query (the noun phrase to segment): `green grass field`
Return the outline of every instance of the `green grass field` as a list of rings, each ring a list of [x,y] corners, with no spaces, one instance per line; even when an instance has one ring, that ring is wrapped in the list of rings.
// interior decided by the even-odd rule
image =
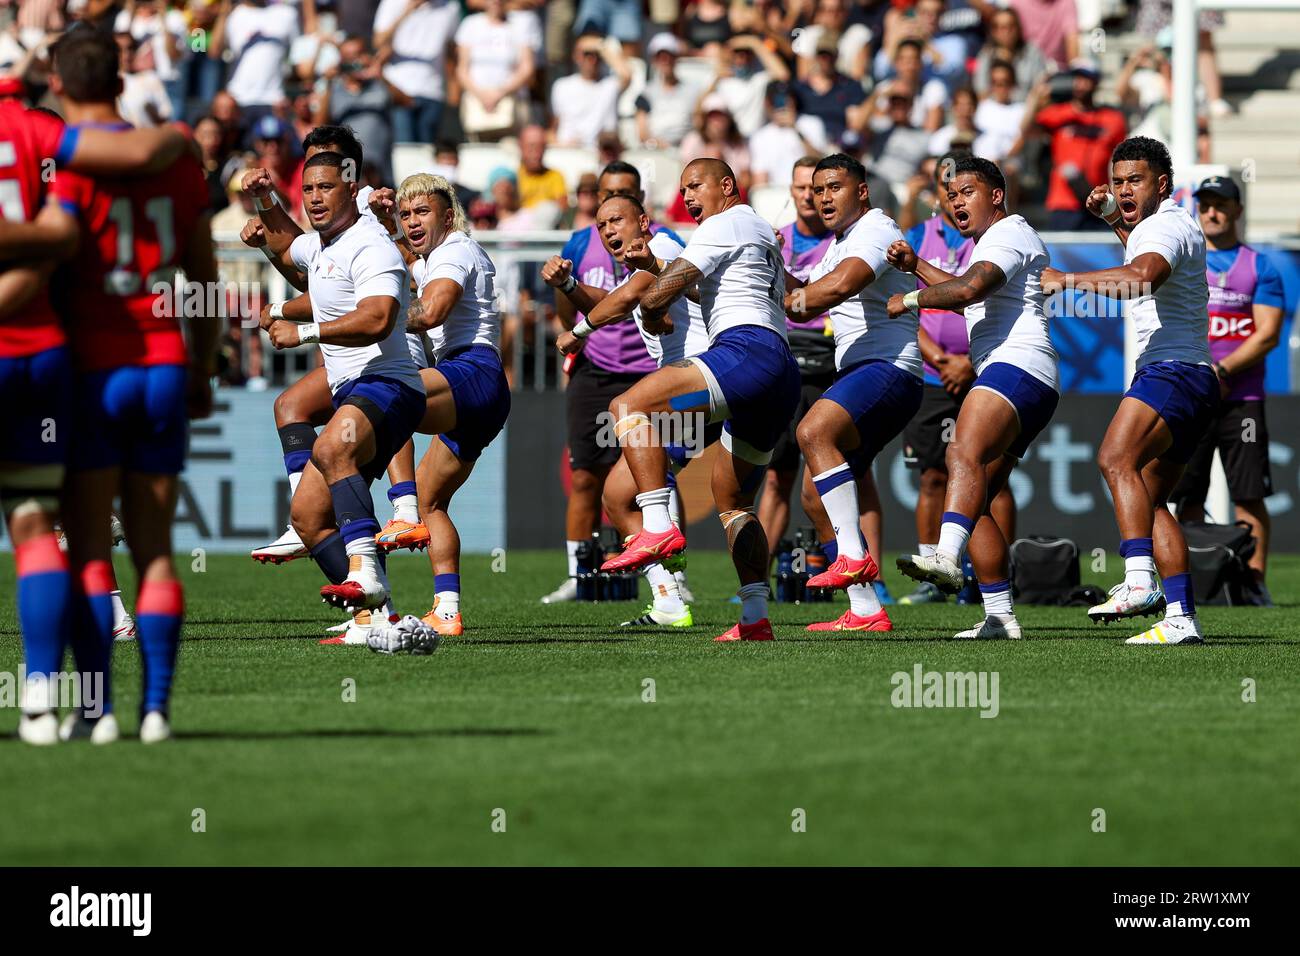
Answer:
[[[555,585],[562,565],[555,554],[510,553],[506,573],[492,573],[488,557],[470,557],[464,569],[468,633],[426,658],[386,658],[362,648],[317,646],[323,628],[339,618],[313,597],[320,577],[308,561],[271,569],[238,557],[209,557],[206,573],[185,573],[189,614],[173,712],[176,741],[149,749],[130,738],[104,749],[77,742],[42,751],[5,739],[0,860],[5,864],[1085,864],[1295,864],[1300,861],[1300,645],[1300,557],[1278,557],[1270,578],[1278,609],[1203,609],[1210,644],[1189,648],[1129,648],[1121,640],[1138,628],[1091,626],[1079,609],[1023,608],[1024,642],[954,643],[947,636],[978,619],[979,610],[948,605],[890,609],[898,631],[866,638],[808,634],[801,627],[844,605],[774,605],[778,642],[719,646],[710,639],[734,622],[731,568],[722,554],[692,555],[695,630],[629,633],[612,626],[639,608],[629,604],[540,606],[536,598]],[[891,706],[892,673],[925,670],[999,672],[1000,713],[984,720],[972,709],[899,709]],[[423,557],[403,554],[389,565],[401,611],[424,611],[431,584]],[[134,644],[117,646],[116,704],[127,735],[135,733],[139,670]],[[16,672],[22,660],[12,601],[0,613],[0,669]],[[12,560],[4,559],[0,589],[13,595]],[[0,710],[0,733],[13,732],[17,710]],[[1241,700],[1247,677],[1256,684],[1257,703]],[[642,701],[644,679],[654,680],[655,702]],[[1094,832],[1094,809],[1105,810],[1105,833]],[[793,832],[796,809],[804,811],[807,832]],[[347,679],[355,680],[355,703],[342,700]],[[492,829],[497,808],[504,811],[505,833]],[[194,833],[195,810],[202,808],[206,829]]]

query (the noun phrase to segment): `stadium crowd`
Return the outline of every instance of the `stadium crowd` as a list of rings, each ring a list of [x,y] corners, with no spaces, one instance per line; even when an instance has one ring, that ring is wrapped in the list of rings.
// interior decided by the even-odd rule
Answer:
[[[0,0],[0,92],[50,106],[48,48],[78,19],[115,36],[125,85],[119,112],[138,127],[180,118],[193,125],[202,153],[215,234],[233,239],[253,212],[251,199],[240,191],[243,170],[267,167],[286,207],[301,221],[302,138],[317,124],[351,125],[366,146],[365,183],[394,186],[393,146],[414,143],[433,148],[429,171],[482,186],[460,192],[475,229],[517,232],[582,228],[594,222],[597,171],[625,156],[640,165],[656,153],[668,164],[708,156],[728,161],[746,194],[774,196],[772,213],[782,208],[795,159],[841,151],[862,161],[871,175],[873,200],[907,229],[934,214],[933,163],[945,151],[965,147],[1008,170],[1013,203],[1037,227],[1062,230],[1098,228],[1083,204],[1115,145],[1131,132],[1168,140],[1171,77],[1169,63],[1171,0],[743,0],[554,0],[169,0]],[[505,284],[509,352],[519,316],[542,312],[550,340],[555,334],[553,297],[529,267]],[[1128,16],[1148,41],[1132,54],[1100,100],[1102,29]],[[265,386],[256,340],[232,327],[223,365],[225,382]],[[1225,112],[1206,14],[1202,21],[1201,100],[1206,116]],[[458,176],[460,143],[499,143],[510,161],[473,176]],[[694,225],[679,198],[651,189],[652,212],[671,224]],[[563,170],[547,165],[548,149],[579,156]],[[549,353],[529,322],[520,342]]]

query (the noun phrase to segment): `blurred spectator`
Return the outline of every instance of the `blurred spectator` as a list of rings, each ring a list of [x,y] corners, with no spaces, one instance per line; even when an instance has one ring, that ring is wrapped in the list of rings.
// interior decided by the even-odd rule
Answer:
[[[208,110],[222,86],[224,65],[221,60],[204,54],[212,45],[214,28],[221,8],[212,0],[186,0],[185,12],[190,53],[182,59],[181,65],[187,96],[190,100],[199,103],[199,111]],[[304,0],[304,11],[312,0]],[[187,106],[187,116],[192,115]]]
[[[742,136],[752,135],[765,121],[764,107],[767,87],[772,80],[784,82],[790,80],[790,72],[784,61],[765,46],[760,38],[750,33],[732,38],[719,56],[717,72],[714,82],[706,93],[716,92],[722,97]]]
[[[990,93],[990,67],[995,60],[1002,60],[1013,64],[1016,83],[1012,99],[1023,102],[1037,81],[1047,70],[1046,60],[1041,50],[1025,38],[1019,16],[1013,7],[994,10],[989,21],[987,41],[977,57],[972,77],[974,89],[982,98]]]
[[[720,0],[699,0],[686,5],[682,34],[693,53],[711,57],[720,56],[733,33],[728,6]]]
[[[651,39],[647,48],[654,76],[636,99],[636,114],[638,137],[642,145],[651,148],[676,148],[692,127],[691,120],[702,91],[695,85],[682,82],[676,75],[676,62],[682,50],[681,41],[671,33],[660,33]]]
[[[598,189],[598,176],[594,173],[583,173],[577,185],[575,205],[565,212],[556,228],[574,231],[587,228],[595,223],[596,212],[599,206]]]
[[[155,71],[145,65],[152,63],[152,52],[149,47],[143,46],[129,33],[115,33],[119,54],[119,67],[123,84],[122,91],[117,100],[117,109],[122,118],[136,127],[146,127],[162,125],[172,118],[172,106],[165,87]]]
[[[547,200],[540,201],[528,208],[522,208],[516,172],[505,167],[498,167],[488,177],[488,192],[495,209],[496,229],[503,232],[521,232],[553,229],[560,218],[561,208],[557,203]]]
[[[301,205],[301,192],[303,168],[303,160],[295,156],[294,146],[289,137],[289,127],[276,116],[268,114],[259,119],[250,130],[256,156],[256,166],[265,169],[269,172],[281,206],[294,218],[301,221],[305,218]]]
[[[335,14],[334,28],[344,36],[369,36],[371,31],[375,31],[375,23],[378,7],[382,5],[380,0],[331,0],[324,0],[326,5],[332,7]],[[304,30],[308,29],[306,22],[305,6],[313,0],[303,0],[304,14]],[[380,49],[376,38],[375,49]]]
[[[410,106],[410,98],[383,76],[365,38],[355,36],[346,38],[340,46],[340,63],[325,74],[326,84],[317,101],[315,125],[345,125],[351,127],[364,147],[367,162],[374,165],[376,177],[385,184],[392,181],[391,160],[394,138],[392,106],[405,107]]]
[[[297,9],[289,4],[267,5],[265,0],[241,0],[232,9],[231,0],[221,0],[221,6],[208,49],[208,56],[219,60],[228,48],[234,58],[224,87],[242,108],[245,123],[251,126],[285,99],[283,70],[291,43],[299,34],[299,18]]]
[[[13,26],[18,44],[23,48],[29,50],[35,48],[47,35],[63,32],[67,23],[64,13],[64,3],[60,0],[20,0],[16,4],[16,12]]]
[[[507,19],[504,0],[488,0],[483,12],[470,15],[462,21],[455,35],[457,50],[457,78],[463,90],[461,101],[461,120],[466,134],[475,139],[494,140],[514,132],[522,125],[523,99],[534,77],[535,56],[531,38],[522,25]]]
[[[574,23],[574,32],[578,34],[591,33],[613,36],[622,44],[624,52],[628,55],[634,55],[640,44],[642,33],[642,0],[580,0]]]
[[[368,25],[361,31],[350,34],[338,28],[338,21],[332,13],[317,14],[315,0],[302,0],[301,15],[301,33],[290,46],[289,59],[292,74],[301,84],[310,85],[339,62],[338,44],[346,35],[369,35],[372,26]]]
[[[975,141],[974,150],[976,155],[1003,164],[1011,156],[1020,140],[1025,112],[1025,103],[1017,100],[1015,96],[1017,78],[1014,66],[1006,61],[993,61],[989,71],[989,94],[979,103],[973,122],[980,131],[980,137]],[[1005,168],[1003,173],[1010,178],[1013,171]]]
[[[960,88],[953,94],[950,121],[930,136],[928,147],[928,152],[933,155],[941,155],[954,149],[961,149],[979,152],[973,148],[979,136],[975,119],[977,108],[977,97],[971,88]]]
[[[1198,41],[1197,74],[1204,91],[1211,115],[1217,117],[1229,115],[1233,111],[1231,105],[1223,98],[1222,83],[1213,42],[1213,32],[1224,25],[1224,17],[1221,11],[1203,10],[1198,13]],[[1140,0],[1136,23],[1137,31],[1150,40],[1156,40],[1165,29],[1171,27],[1173,0]]]
[[[1116,94],[1124,108],[1129,111],[1132,134],[1146,136],[1165,142],[1170,142],[1172,129],[1170,102],[1172,91],[1172,72],[1168,52],[1154,44],[1146,44],[1134,50],[1127,60],[1116,82]]]
[[[791,46],[797,58],[796,73],[800,80],[804,79],[815,64],[819,42],[825,36],[838,37],[836,68],[839,73],[860,82],[867,75],[872,30],[862,23],[849,23],[850,0],[816,0],[812,24],[802,29]]]
[[[624,147],[618,132],[614,130],[607,130],[598,135],[596,144],[597,168],[603,168],[611,163],[621,160],[624,152]]]
[[[618,98],[631,82],[631,72],[619,44],[590,35],[579,38],[575,45],[573,57],[578,71],[555,81],[551,89],[552,126],[555,141],[558,145],[595,147],[599,133],[618,128]],[[602,62],[610,68],[608,73],[603,73]]]
[[[1010,7],[1018,14],[1024,38],[1039,49],[1049,65],[1062,70],[1079,56],[1079,19],[1075,0],[1009,0]]]
[[[848,110],[861,104],[868,98],[860,83],[838,72],[836,66],[838,36],[824,32],[817,42],[814,58],[808,67],[805,79],[794,82],[791,89],[801,114],[814,116],[822,121],[826,136],[832,141],[839,141],[849,123]],[[803,155],[809,151],[803,150],[798,155]]]
[[[1046,106],[1050,87],[1044,82],[1039,84],[1026,108],[1025,123],[1027,128],[1032,124],[1051,135],[1051,173],[1045,206],[1048,211],[1047,228],[1053,230],[1108,229],[1103,220],[1087,212],[1083,202],[1094,187],[1108,181],[1110,156],[1115,146],[1126,137],[1126,123],[1123,114],[1113,107],[1095,105],[1094,96],[1100,74],[1096,62],[1080,58],[1071,64],[1072,84],[1071,100]]]
[[[300,144],[302,139],[317,125],[316,119],[319,111],[322,94],[318,94],[312,86],[292,85],[286,87],[286,93],[290,103],[288,122],[291,127],[291,137],[293,141]],[[336,64],[325,72],[338,71]]]
[[[229,199],[227,188],[232,172],[244,165],[244,158],[239,154],[232,154],[227,148],[221,123],[208,114],[197,121],[194,128],[194,137],[201,154],[201,161],[209,195],[209,210],[214,213],[226,207]]]
[[[734,33],[753,33],[763,38],[764,42],[788,63],[796,61],[791,38],[801,32],[798,27],[806,11],[807,0],[786,3],[781,0],[751,0],[747,2],[734,3],[729,12],[729,18]]]
[[[128,0],[117,17],[114,28],[115,33],[128,33],[140,47],[136,62],[141,70],[152,69],[164,88],[171,105],[170,116],[181,120],[186,116],[185,91],[182,63],[189,53],[187,42],[188,27],[183,13],[176,9],[167,7],[161,0]]]
[[[461,184],[460,180],[458,144],[450,141],[442,141],[435,144],[433,164],[428,171],[436,175],[441,175],[452,184],[463,207],[467,209],[478,196],[477,192]]]
[[[432,143],[436,138],[447,97],[446,81],[448,52],[460,21],[460,6],[451,0],[381,0],[373,24],[375,47],[383,64],[384,78],[408,99],[410,103],[394,105],[391,112],[393,138],[399,142]]]
[[[903,192],[927,155],[930,134],[913,123],[913,93],[907,85],[897,80],[886,83],[882,95],[885,105],[885,112],[871,121],[871,134],[869,146],[870,167],[873,174]]]
[[[522,129],[519,136],[520,162],[517,179],[520,204],[525,209],[544,202],[554,203],[562,210],[568,208],[568,191],[562,172],[545,166],[546,132],[542,126],[530,125]]]
[[[821,120],[814,115],[798,115],[796,103],[788,84],[774,83],[769,87],[767,105],[769,121],[749,138],[749,146],[752,163],[753,185],[789,185],[797,161],[809,156],[822,156],[827,150],[826,130]]]
[[[244,146],[246,129],[241,108],[228,92],[221,90],[212,97],[210,114],[222,125],[224,148],[226,152],[231,152]]]
[[[936,131],[943,123],[944,111],[949,102],[949,92],[944,83],[936,78],[925,80],[921,41],[909,39],[900,42],[896,48],[893,63],[893,72],[897,82],[908,88],[913,94],[911,125],[930,132]],[[884,115],[888,110],[887,98],[877,96],[875,110],[876,115]]]
[[[965,39],[958,35],[941,31],[940,21],[945,9],[945,0],[917,0],[911,8],[896,7],[885,16],[885,36],[874,62],[874,74],[879,79],[886,79],[894,75],[896,56],[899,45],[906,41],[916,41],[920,46],[924,65],[931,75],[942,79],[947,87],[952,88],[965,81],[967,46]]]
[[[212,216],[211,224],[214,235],[239,234],[250,218],[257,218],[257,213],[252,195],[243,192],[241,186],[244,173],[249,170],[238,166],[229,179],[225,193],[227,204]]]
[[[478,198],[474,200],[467,209],[467,214],[474,230],[485,231],[494,231],[497,226],[497,212],[495,204],[489,199]]]
[[[682,163],[686,164],[697,158],[711,156],[722,159],[730,165],[742,189],[747,191],[751,181],[751,155],[746,139],[740,132],[734,119],[721,95],[715,93],[707,96],[701,105],[699,127],[684,138],[679,153]]]

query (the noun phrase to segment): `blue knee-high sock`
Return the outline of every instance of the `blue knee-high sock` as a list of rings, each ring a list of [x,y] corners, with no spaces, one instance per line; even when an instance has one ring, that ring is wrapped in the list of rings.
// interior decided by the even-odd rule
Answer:
[[[417,495],[416,483],[413,481],[404,481],[391,485],[387,493],[388,501],[393,502],[400,497]]]
[[[338,528],[345,545],[368,534],[372,539],[380,530],[367,483],[358,473],[339,480],[329,486]]]
[[[18,580],[17,587],[18,614],[22,635],[26,673],[53,678],[60,670],[64,648],[70,632],[73,590],[67,557],[59,547],[56,534],[51,532],[24,542],[15,549]]]
[[[338,584],[346,580],[349,568],[349,561],[344,541],[340,533],[335,531],[309,550],[311,555],[331,584]]]
[[[141,586],[136,609],[137,636],[142,659],[143,679],[141,715],[157,710],[167,714],[178,652],[183,614],[183,594],[180,582],[175,580],[160,581],[146,580]]]
[[[821,546],[826,556],[828,565],[834,562],[838,555],[838,540],[833,538],[826,542],[822,542]]]
[[[111,592],[116,588],[111,566],[107,561],[89,561],[81,571],[80,588],[73,588],[73,625],[69,639],[77,669],[80,674],[83,697],[90,688],[100,687],[102,700],[94,701],[82,699],[82,708],[89,716],[91,712],[108,713],[112,711],[111,680],[111,660],[113,644],[112,627],[113,618]]]
[[[1167,605],[1167,617],[1173,617],[1183,615],[1191,616],[1195,615],[1194,591],[1190,573],[1182,573],[1165,578],[1162,583]]]
[[[292,423],[278,429],[286,472],[290,475],[302,472],[310,458],[316,435],[315,429],[309,423]]]

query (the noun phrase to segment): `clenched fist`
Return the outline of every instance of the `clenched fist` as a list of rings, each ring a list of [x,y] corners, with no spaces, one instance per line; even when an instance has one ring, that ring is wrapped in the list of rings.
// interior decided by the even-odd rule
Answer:
[[[253,248],[260,248],[267,245],[267,238],[265,229],[260,219],[256,218],[250,218],[241,231],[240,238],[244,244]]]
[[[247,171],[243,176],[241,182],[241,191],[258,198],[265,199],[271,196],[274,188],[272,179],[268,170],[259,167]]]
[[[917,268],[917,256],[909,244],[903,240],[898,240],[890,244],[886,254],[886,258],[890,265],[899,271],[907,273],[915,273]]]
[[[373,190],[368,201],[369,207],[377,219],[384,224],[390,233],[395,230],[396,199],[394,190],[386,187]]]
[[[565,284],[572,273],[573,261],[557,256],[553,256],[542,265],[541,274],[543,281],[550,286],[557,288]]]

